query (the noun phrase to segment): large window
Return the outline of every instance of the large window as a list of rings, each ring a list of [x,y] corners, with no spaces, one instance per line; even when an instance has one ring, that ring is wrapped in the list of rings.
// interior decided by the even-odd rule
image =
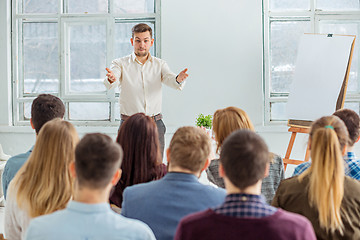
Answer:
[[[285,109],[290,86],[293,79],[298,44],[301,37],[304,33],[327,33],[357,35],[352,64],[347,91],[345,107],[352,109],[358,113],[360,109],[360,97],[359,74],[360,66],[359,59],[358,34],[360,31],[360,4],[358,0],[299,0],[295,1],[279,0],[263,0],[264,22],[264,75],[265,97],[265,124],[287,121]]]
[[[65,119],[78,123],[89,125],[118,125],[117,121],[119,120],[118,91],[107,91],[102,83],[106,73],[105,67],[110,65],[113,59],[131,54],[132,48],[130,43],[131,29],[135,24],[142,22],[149,24],[153,28],[155,43],[150,54],[159,56],[159,35],[160,23],[159,0],[21,0],[13,0],[12,27],[13,91],[14,125],[28,124],[32,101],[39,93],[49,93],[60,97],[66,105],[66,114]]]

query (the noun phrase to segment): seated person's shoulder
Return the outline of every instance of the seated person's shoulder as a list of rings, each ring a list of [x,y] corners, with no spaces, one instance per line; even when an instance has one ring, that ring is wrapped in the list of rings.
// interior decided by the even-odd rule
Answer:
[[[345,176],[345,180],[344,182],[345,186],[344,187],[344,191],[348,194],[354,195],[354,196],[360,200],[360,194],[359,196],[360,190],[360,181],[355,179],[348,176]]]
[[[294,213],[290,212],[280,209],[277,209],[279,210],[275,213],[276,215],[276,220],[275,218],[273,222],[274,224],[283,226],[281,231],[283,231],[283,233],[287,235],[287,234],[297,236],[301,235],[306,236],[314,236],[313,229],[311,222],[305,217],[299,214]]]
[[[295,176],[282,180],[277,190],[277,194],[283,194],[290,195],[296,193],[303,193],[304,191],[304,187],[306,187],[306,183],[303,181],[300,182],[298,176]]]
[[[311,163],[310,161],[306,162],[305,162],[297,166],[294,170],[293,176],[299,175],[300,174],[306,170],[310,167]]]

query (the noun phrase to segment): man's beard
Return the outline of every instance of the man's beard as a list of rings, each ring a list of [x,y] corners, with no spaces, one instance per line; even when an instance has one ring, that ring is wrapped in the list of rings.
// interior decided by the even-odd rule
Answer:
[[[148,51],[142,52],[138,51],[134,53],[136,54],[135,55],[139,57],[143,57],[147,56],[149,52]]]

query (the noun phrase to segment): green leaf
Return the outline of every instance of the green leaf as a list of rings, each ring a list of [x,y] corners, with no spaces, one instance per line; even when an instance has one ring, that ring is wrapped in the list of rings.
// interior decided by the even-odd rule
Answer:
[[[212,127],[212,115],[210,115],[204,116],[203,114],[199,114],[199,115],[196,119],[196,126],[202,127],[200,126],[202,126],[209,129]]]

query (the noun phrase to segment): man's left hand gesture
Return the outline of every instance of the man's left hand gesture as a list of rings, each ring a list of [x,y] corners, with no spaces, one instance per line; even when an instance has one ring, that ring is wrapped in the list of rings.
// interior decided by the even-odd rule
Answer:
[[[185,69],[178,74],[177,79],[176,77],[177,82],[182,83],[188,76],[188,74],[186,73],[188,69],[187,68]]]

